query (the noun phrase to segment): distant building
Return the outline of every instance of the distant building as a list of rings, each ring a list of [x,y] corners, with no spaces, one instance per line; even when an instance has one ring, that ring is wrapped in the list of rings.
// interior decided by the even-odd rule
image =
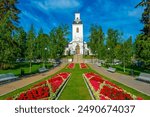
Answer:
[[[68,48],[67,46],[65,50],[65,55],[71,54],[70,55],[78,54],[82,54],[86,55],[90,54],[89,55],[91,54],[90,50],[87,46],[87,43],[83,41],[83,24],[80,18],[80,13],[75,13],[75,20],[73,21],[72,28],[72,41],[68,44]]]

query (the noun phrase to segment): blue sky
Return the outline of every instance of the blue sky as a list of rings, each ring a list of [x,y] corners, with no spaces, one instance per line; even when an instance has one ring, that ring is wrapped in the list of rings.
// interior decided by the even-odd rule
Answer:
[[[143,9],[139,7],[140,8],[133,8],[142,0],[19,0],[18,8],[21,10],[20,17],[20,23],[19,25],[24,27],[24,28],[27,32],[31,26],[29,25],[33,23],[37,31],[42,27],[45,33],[49,33],[51,28],[52,28],[61,24],[68,24],[70,28],[70,32],[69,37],[71,41],[71,29],[72,23],[74,19],[74,13],[77,11],[81,13],[81,19],[84,25],[84,40],[88,42],[88,37],[90,33],[89,31],[91,24],[96,24],[101,25],[105,34],[106,34],[108,28],[118,29],[124,33],[124,38],[129,38],[127,37],[131,36],[135,38],[142,28],[143,25],[140,23],[141,15],[143,11]]]

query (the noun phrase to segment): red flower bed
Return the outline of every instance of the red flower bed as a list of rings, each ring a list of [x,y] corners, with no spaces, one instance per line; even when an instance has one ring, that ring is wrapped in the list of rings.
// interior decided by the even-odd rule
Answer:
[[[52,88],[52,92],[55,93],[58,88],[59,88],[63,81],[54,81],[56,82],[52,82],[50,83]]]
[[[104,80],[99,77],[95,76],[93,77],[89,80],[95,91],[97,91],[99,88],[100,84],[104,82]]]
[[[12,99],[21,100],[33,100],[42,99],[46,100],[44,99],[49,99],[51,93],[55,93],[60,87],[64,82],[70,75],[71,74],[67,72],[63,72],[61,73],[60,73],[47,80],[41,82],[36,84],[30,89],[26,91],[21,93],[21,94],[18,95],[20,96],[16,96],[5,98],[8,100],[14,100]],[[50,90],[51,88],[52,90],[52,91]],[[54,98],[53,96],[52,99]]]
[[[51,84],[52,90],[52,92],[55,93],[56,91],[60,86],[63,82],[63,80],[61,76],[57,76],[57,77],[52,78],[47,81]]]
[[[90,78],[94,76],[95,76],[95,74],[91,72],[92,73],[87,73],[83,74],[87,77],[85,78]]]
[[[63,77],[63,79],[67,79],[69,77],[70,73],[66,72],[61,72],[63,73],[59,73],[59,76]]]
[[[35,100],[45,98],[50,96],[49,89],[47,86],[43,86],[45,87],[40,87],[29,90],[26,92],[21,93],[17,99],[18,100]]]
[[[95,76],[93,77],[89,80],[94,80],[98,82],[103,83],[105,80],[99,77]]]
[[[80,63],[80,67],[81,69],[85,69],[89,67],[84,63]]]
[[[90,82],[96,92],[99,88],[100,84],[101,83],[94,80],[90,80]]]
[[[119,90],[115,88],[111,88],[108,86],[103,86],[103,87],[100,92],[100,94],[101,94],[108,97],[113,100],[132,100],[133,99],[130,94],[124,92],[123,90]]]
[[[74,63],[70,63],[67,67],[68,69],[72,69],[76,66],[75,65]]]
[[[87,82],[91,84],[90,87],[91,87],[95,90],[92,91],[97,92],[99,92],[97,93],[100,95],[96,96],[100,98],[98,99],[105,100],[109,99],[114,100],[131,100],[135,99],[139,100],[143,98],[139,97],[133,96],[125,91],[124,90],[113,83],[109,81],[105,80],[100,76],[98,74],[92,73],[85,73],[84,75],[87,81]]]

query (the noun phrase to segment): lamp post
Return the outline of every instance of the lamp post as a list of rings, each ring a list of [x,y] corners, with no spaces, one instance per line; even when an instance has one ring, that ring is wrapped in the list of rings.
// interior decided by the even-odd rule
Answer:
[[[109,62],[109,54],[110,48],[108,46],[107,50],[108,50],[107,54],[108,53],[107,55],[108,59],[108,64]]]
[[[46,54],[47,48],[46,47],[44,48],[45,52],[45,60],[43,68],[44,66],[45,68],[46,60]]]

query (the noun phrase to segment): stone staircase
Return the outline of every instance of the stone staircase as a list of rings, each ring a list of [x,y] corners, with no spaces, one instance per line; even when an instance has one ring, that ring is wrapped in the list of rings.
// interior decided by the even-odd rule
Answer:
[[[75,56],[74,54],[73,62],[76,63],[83,63],[84,62],[83,57],[83,55],[80,55],[76,54]]]

